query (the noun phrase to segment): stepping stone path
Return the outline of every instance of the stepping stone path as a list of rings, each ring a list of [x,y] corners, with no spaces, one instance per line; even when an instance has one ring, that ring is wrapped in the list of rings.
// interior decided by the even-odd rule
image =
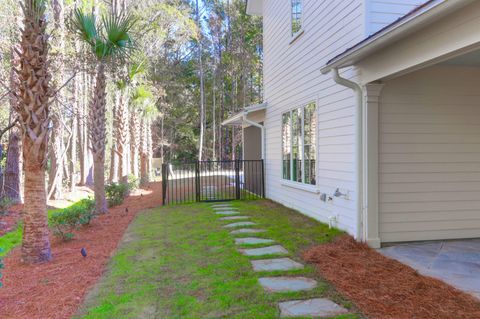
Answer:
[[[281,318],[296,317],[321,317],[328,318],[349,312],[347,310],[333,302],[327,299],[321,298],[315,298],[317,299],[303,300],[281,302],[279,305]]]
[[[216,212],[217,215],[227,215],[225,216],[232,215],[236,215],[240,213],[237,211],[219,211],[221,212]]]
[[[252,222],[236,222],[238,223],[234,223],[223,226],[225,228],[235,228],[239,227],[252,226],[256,225],[256,223]]]
[[[245,238],[237,238],[235,239],[235,243],[238,245],[247,245],[266,244],[273,243],[274,241],[270,239],[266,239],[253,237],[249,237]]]
[[[327,299],[321,298],[314,298],[305,300],[287,301],[279,303],[280,315],[283,318],[306,317],[325,318],[347,313],[347,310],[335,303]],[[259,283],[268,293],[293,292],[311,290],[315,288],[318,284],[314,279],[303,277],[264,277],[259,279]],[[303,269],[304,265],[289,258],[274,258],[270,259],[251,260],[252,268],[256,272],[285,271]],[[247,256],[255,256],[288,254],[288,251],[283,247],[279,245],[258,248],[244,249],[238,249],[241,253]],[[236,208],[231,207],[229,204],[217,204],[212,206],[213,209],[217,215],[224,216],[219,220],[232,220],[248,219],[248,216],[229,216],[239,214]],[[235,238],[236,245],[250,245],[271,244],[275,240],[253,237],[248,237],[244,238]],[[253,234],[267,231],[263,229],[246,228],[241,228],[229,232],[233,235]],[[256,225],[257,223],[246,221],[229,224],[222,227],[227,228],[232,228],[250,226]]]
[[[251,260],[251,263],[255,272],[270,271],[286,271],[290,270],[303,269],[304,267],[303,265],[289,258],[276,258],[274,259]]]
[[[309,278],[303,277],[266,277],[262,278],[259,278],[259,282],[266,291],[271,292],[287,292],[309,290],[314,289],[317,285],[317,281]]]
[[[235,230],[229,233],[233,235],[242,234],[252,234],[265,232],[267,230],[261,229],[253,229],[244,228],[246,229],[241,229]]]
[[[224,217],[219,219],[222,220],[226,221],[230,220],[236,220],[247,219],[251,217],[245,216],[231,216],[229,217]]]
[[[247,256],[252,256],[273,255],[283,255],[288,254],[288,251],[283,247],[279,245],[275,245],[275,246],[264,247],[260,248],[246,249],[239,249],[239,251],[243,254]]]

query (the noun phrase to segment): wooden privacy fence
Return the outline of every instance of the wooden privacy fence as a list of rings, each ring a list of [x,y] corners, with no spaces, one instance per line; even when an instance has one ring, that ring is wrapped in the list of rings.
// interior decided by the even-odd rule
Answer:
[[[237,200],[245,200],[261,198],[265,198],[264,160],[235,160],[233,161],[199,161],[187,163],[175,164],[168,163],[162,165],[163,205],[196,202],[215,202]]]

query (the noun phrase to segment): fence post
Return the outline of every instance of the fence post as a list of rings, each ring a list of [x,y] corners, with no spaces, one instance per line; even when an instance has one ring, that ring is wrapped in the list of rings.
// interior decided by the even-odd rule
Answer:
[[[196,198],[196,202],[200,202],[200,181],[200,161],[196,161],[195,166],[195,186]]]
[[[162,164],[162,206],[165,206],[166,204],[166,199],[168,180],[168,171],[167,164]]]
[[[235,160],[235,185],[236,195],[236,199],[239,200],[241,199],[240,184],[240,162],[239,160]]]
[[[264,198],[266,197],[265,192],[265,168],[264,159],[262,159],[261,162],[261,180],[262,186],[261,184],[262,190],[262,198]]]

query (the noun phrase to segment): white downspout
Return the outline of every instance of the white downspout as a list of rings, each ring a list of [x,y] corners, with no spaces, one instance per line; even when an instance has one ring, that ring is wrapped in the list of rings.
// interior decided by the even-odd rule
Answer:
[[[243,122],[256,127],[260,129],[261,131],[261,152],[262,160],[265,160],[265,145],[266,147],[265,138],[265,127],[262,125],[247,119],[248,111],[245,111],[244,115],[243,113]]]
[[[363,217],[364,211],[363,206],[363,91],[359,84],[344,78],[339,75],[338,68],[332,68],[333,78],[336,83],[351,89],[355,92],[356,96],[355,118],[356,134],[356,147],[355,151],[357,179],[356,180],[356,191],[357,220],[356,239],[359,240],[364,240],[363,235]]]

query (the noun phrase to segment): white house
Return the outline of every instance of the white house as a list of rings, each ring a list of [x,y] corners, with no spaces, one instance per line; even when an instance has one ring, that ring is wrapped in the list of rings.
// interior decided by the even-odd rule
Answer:
[[[480,237],[480,0],[247,0],[248,13],[263,16],[264,36],[264,104],[253,106],[227,120],[224,124],[241,124],[250,133],[244,137],[245,150],[262,145],[260,154],[265,158],[267,197],[322,221],[333,224],[374,247],[393,242]]]

